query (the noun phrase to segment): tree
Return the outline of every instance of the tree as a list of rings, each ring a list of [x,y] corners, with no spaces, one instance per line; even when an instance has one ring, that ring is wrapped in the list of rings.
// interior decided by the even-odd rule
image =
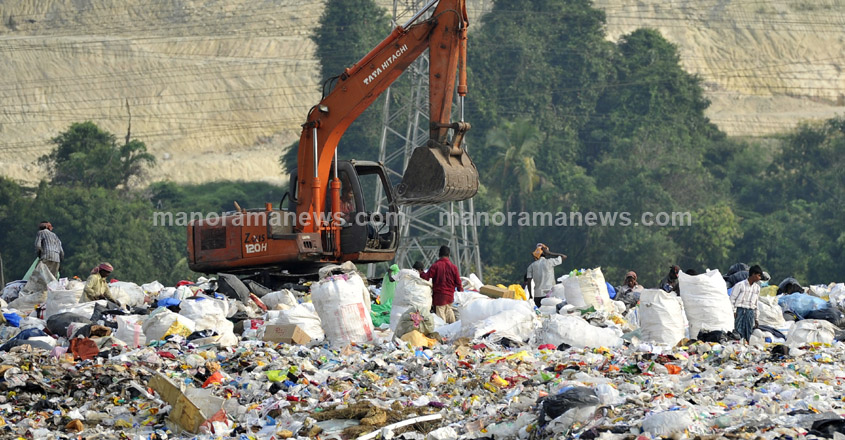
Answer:
[[[39,162],[47,166],[53,184],[69,185],[78,185],[86,187],[98,187],[113,189],[121,185],[126,188],[133,177],[141,177],[145,167],[154,165],[156,161],[154,156],[148,153],[143,142],[134,139],[121,146],[117,145],[116,136],[99,128],[91,120],[83,123],[73,123],[68,130],[60,134],[52,140],[57,146],[51,153],[40,158]]]
[[[511,204],[517,204],[521,211],[525,211],[525,200],[540,182],[541,176],[535,163],[535,157],[538,153],[543,139],[543,135],[536,126],[526,119],[522,119],[514,122],[504,122],[503,127],[490,130],[487,134],[486,147],[494,149],[495,159],[489,172],[489,178],[490,186],[498,191],[505,200],[505,211],[510,211]]]
[[[573,157],[577,131],[588,119],[603,88],[613,72],[610,62],[613,45],[605,40],[603,29],[605,22],[604,12],[593,8],[588,0],[516,0],[507,2],[495,2],[492,11],[484,16],[482,29],[471,33],[468,42],[469,104],[467,118],[477,130],[483,133],[494,128],[502,121],[530,117],[533,124],[557,142],[547,144],[542,152],[544,160],[539,164],[541,171]],[[482,169],[490,166],[488,154],[479,154],[477,162]],[[549,178],[554,179],[558,174],[552,173]]]
[[[336,78],[380,43],[390,33],[391,25],[385,9],[378,7],[374,0],[328,0],[319,21],[319,26],[311,37],[316,46],[316,54],[321,66],[320,72],[323,97],[331,91]],[[346,131],[338,144],[339,157],[369,160],[377,160],[379,137],[381,133],[381,117],[383,97],[381,97],[359,116]],[[289,173],[296,169],[296,158],[298,146],[297,141],[280,156],[279,161]]]

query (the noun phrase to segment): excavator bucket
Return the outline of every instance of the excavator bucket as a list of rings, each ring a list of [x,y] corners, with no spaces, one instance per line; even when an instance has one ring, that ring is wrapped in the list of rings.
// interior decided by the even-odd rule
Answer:
[[[478,171],[469,156],[458,148],[458,154],[450,153],[439,148],[419,147],[413,151],[401,182],[396,188],[399,204],[411,205],[418,204],[434,204],[446,202],[466,200],[474,196],[478,189]]]

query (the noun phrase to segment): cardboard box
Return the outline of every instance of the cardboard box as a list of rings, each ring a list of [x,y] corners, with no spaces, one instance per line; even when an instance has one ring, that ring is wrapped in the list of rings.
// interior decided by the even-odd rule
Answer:
[[[483,285],[479,290],[480,293],[492,298],[505,298],[514,299],[515,295],[513,291],[509,290],[508,289],[490,285]]]
[[[265,327],[263,340],[270,342],[305,345],[309,343],[312,338],[296,324],[286,324],[284,325],[269,325]]]
[[[167,418],[183,429],[192,433],[198,433],[202,425],[210,419],[214,419],[223,409],[224,399],[212,395],[210,389],[187,388],[183,385],[179,387],[159,372],[149,380],[149,387],[158,393],[164,401],[173,406]]]

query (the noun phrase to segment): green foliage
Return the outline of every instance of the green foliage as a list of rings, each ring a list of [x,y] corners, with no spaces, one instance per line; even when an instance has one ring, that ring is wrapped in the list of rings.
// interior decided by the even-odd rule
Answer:
[[[57,146],[51,153],[40,158],[39,162],[46,165],[52,178],[51,183],[64,185],[68,184],[113,189],[122,184],[125,189],[133,177],[141,176],[146,166],[155,165],[155,158],[147,152],[145,144],[137,140],[132,140],[122,146],[118,145],[114,135],[99,128],[91,120],[83,123],[73,123],[68,130],[60,134],[52,140]]]
[[[232,210],[235,199],[244,207],[262,206],[264,202],[274,200],[281,194],[278,187],[259,182],[218,182],[200,185],[178,185],[171,182],[154,183],[146,192],[125,193],[113,189],[41,184],[34,192],[7,179],[0,179],[0,236],[3,247],[4,275],[7,280],[18,279],[22,276],[35,258],[34,239],[38,223],[43,220],[50,220],[63,244],[66,258],[60,269],[62,275],[86,277],[91,268],[102,261],[108,261],[116,267],[112,277],[123,280],[143,283],[155,280],[171,285],[182,279],[195,279],[199,275],[188,270],[186,255],[186,227],[177,225],[153,225],[154,211],[193,212],[207,213]]]

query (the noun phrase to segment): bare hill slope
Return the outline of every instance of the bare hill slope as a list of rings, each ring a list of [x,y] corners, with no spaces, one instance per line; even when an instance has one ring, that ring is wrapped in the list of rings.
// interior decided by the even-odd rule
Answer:
[[[143,140],[160,161],[151,178],[188,182],[228,179],[263,180],[280,183],[285,179],[276,161],[281,151],[296,139],[308,108],[318,101],[318,66],[309,34],[316,26],[324,2],[309,0],[142,0],[122,2],[59,0],[9,0],[0,2],[0,140],[0,169],[5,176],[32,182],[45,176],[33,161],[53,148],[49,140],[73,122],[91,120],[123,139],[131,116],[132,137]],[[759,135],[779,131],[807,118],[827,118],[843,110],[845,47],[845,2],[838,0],[789,1],[678,0],[596,0],[595,4],[607,12],[609,38],[613,39],[640,26],[655,27],[680,47],[685,68],[703,77],[712,103],[709,115],[730,134]],[[481,24],[477,17],[493,3],[489,0],[470,0],[470,12],[474,27]]]

